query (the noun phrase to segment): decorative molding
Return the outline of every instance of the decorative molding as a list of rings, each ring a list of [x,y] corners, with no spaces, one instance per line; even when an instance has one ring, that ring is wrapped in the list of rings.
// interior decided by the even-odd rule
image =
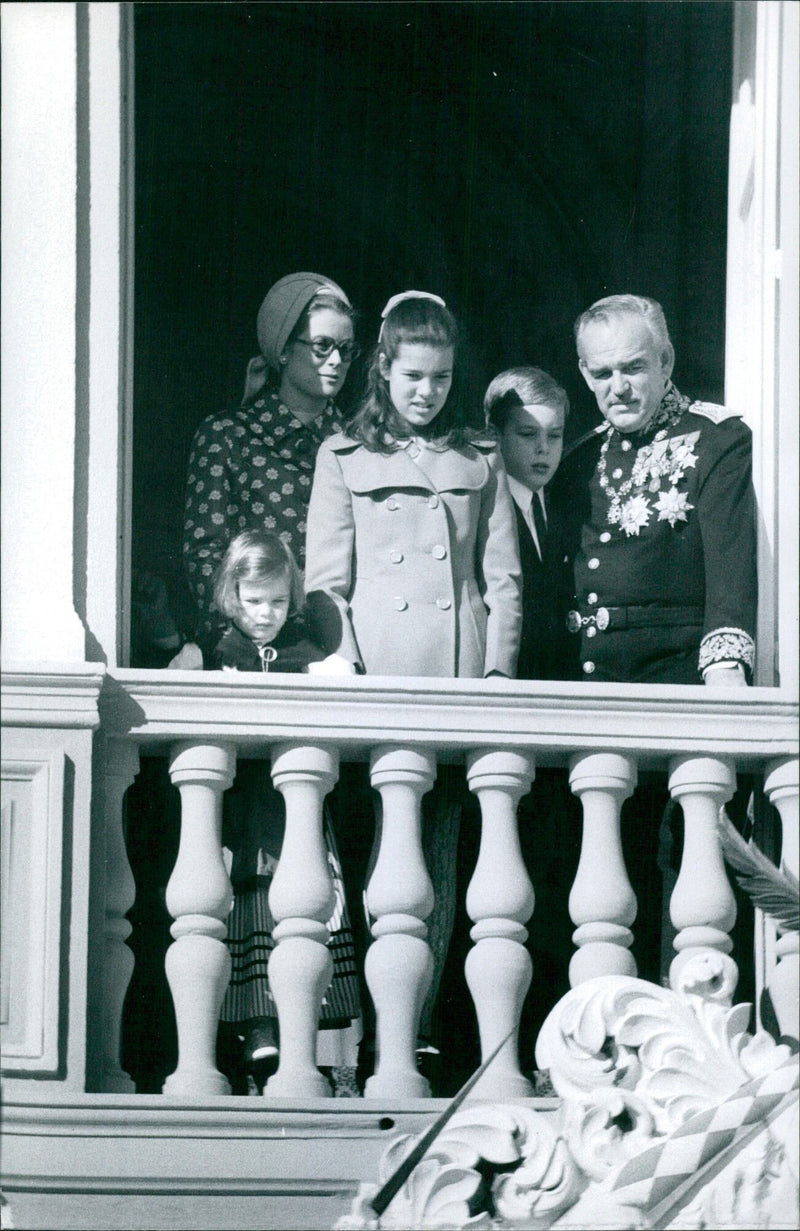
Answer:
[[[2,678],[2,726],[7,727],[47,727],[97,729],[100,724],[98,701],[106,672],[105,665],[96,663],[85,663],[68,665],[44,662],[37,664],[9,664],[4,666]]]
[[[27,755],[3,758],[2,767],[3,792],[1,848],[2,920],[2,1010],[0,1014],[3,1071],[20,1076],[54,1074],[59,1070],[59,1020],[62,826],[65,754],[61,750],[36,748],[34,744]]]
[[[456,1113],[379,1219],[369,1203],[417,1141],[413,1135],[394,1139],[382,1156],[377,1184],[362,1184],[350,1212],[335,1223],[338,1231],[418,1227],[651,1228],[796,1227],[798,1185],[796,1164],[798,1056],[763,1033],[747,1033],[750,1005],[730,1006],[720,954],[709,952],[686,963],[677,992],[625,976],[602,976],[577,986],[560,1001],[544,1024],[537,1046],[537,1062],[547,1068],[562,1104],[554,1117],[523,1104],[469,1104]]]
[[[335,743],[344,757],[379,744],[465,751],[479,748],[535,750],[538,766],[562,765],[571,754],[609,750],[634,756],[640,769],[663,767],[674,756],[734,756],[740,771],[756,766],[766,758],[796,755],[798,706],[795,697],[774,689],[746,689],[736,696],[702,686],[676,689],[665,685],[594,685],[496,680],[435,680],[427,678],[347,677],[347,683],[335,678],[265,675],[110,669],[99,700],[103,726],[108,735],[129,735],[144,747],[156,747],[174,739],[234,740],[241,753],[280,740]]]

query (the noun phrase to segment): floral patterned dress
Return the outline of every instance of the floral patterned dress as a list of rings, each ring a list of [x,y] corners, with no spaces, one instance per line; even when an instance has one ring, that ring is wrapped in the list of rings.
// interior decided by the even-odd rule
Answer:
[[[224,624],[212,610],[213,581],[228,542],[245,529],[257,529],[275,532],[292,551],[302,569],[305,561],[306,518],[317,452],[324,438],[341,429],[342,417],[332,401],[319,418],[306,425],[297,420],[275,391],[266,391],[250,406],[204,419],[193,439],[187,479],[183,545],[184,567],[203,622],[200,634],[210,649]]]

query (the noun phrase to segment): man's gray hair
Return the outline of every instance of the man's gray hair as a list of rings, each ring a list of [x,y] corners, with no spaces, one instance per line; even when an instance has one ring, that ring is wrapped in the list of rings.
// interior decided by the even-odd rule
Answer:
[[[577,318],[574,328],[576,344],[580,356],[580,340],[584,329],[590,324],[596,322],[605,322],[612,318],[624,315],[631,315],[640,318],[646,325],[661,355],[671,351],[672,346],[663,309],[657,301],[646,297],[629,294],[617,294],[598,300]]]

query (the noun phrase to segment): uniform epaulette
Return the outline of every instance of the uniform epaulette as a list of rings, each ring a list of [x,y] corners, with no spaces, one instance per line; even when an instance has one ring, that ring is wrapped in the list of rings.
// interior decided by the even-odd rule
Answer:
[[[700,401],[694,401],[689,408],[690,413],[698,414],[718,424],[732,417],[741,417],[741,411],[721,405]]]
[[[599,438],[607,431],[609,426],[607,422],[604,420],[588,431],[584,433],[574,441],[564,448],[564,455],[565,459],[590,440]]]

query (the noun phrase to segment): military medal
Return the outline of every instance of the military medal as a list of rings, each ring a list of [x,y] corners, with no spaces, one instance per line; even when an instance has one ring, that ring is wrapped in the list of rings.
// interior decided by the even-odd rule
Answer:
[[[668,438],[668,430],[677,423],[686,408],[681,403],[680,396],[673,390],[676,400],[672,405],[667,399],[650,426],[660,427],[651,444],[639,447],[630,477],[616,489],[607,476],[607,456],[614,430],[610,426],[601,450],[597,470],[597,479],[609,502],[607,521],[612,525],[618,525],[627,536],[638,535],[649,523],[654,511],[658,514],[657,521],[667,520],[672,528],[680,521],[687,521],[688,512],[693,508],[685,493],[679,491],[677,486],[683,478],[686,470],[694,468],[698,461],[694,447],[700,435],[699,431],[672,438]],[[671,484],[667,491],[660,490],[663,478]],[[654,504],[647,493],[658,494]]]

